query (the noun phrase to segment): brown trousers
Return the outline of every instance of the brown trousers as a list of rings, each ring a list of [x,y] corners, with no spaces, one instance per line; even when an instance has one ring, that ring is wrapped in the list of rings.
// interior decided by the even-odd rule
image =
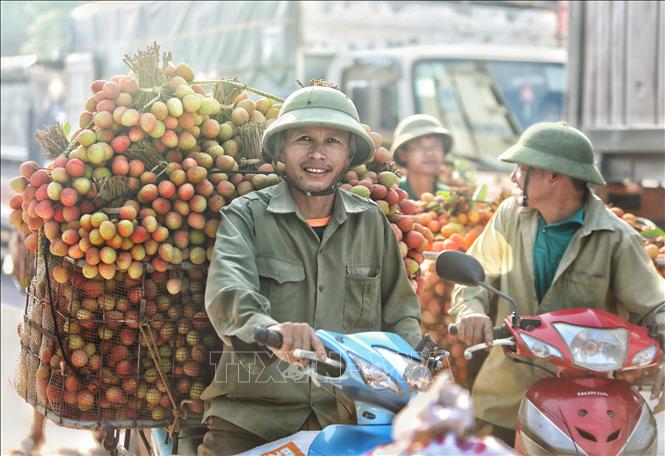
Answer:
[[[210,456],[233,455],[244,452],[261,445],[270,442],[226,420],[212,416],[207,419],[208,430],[204,436],[202,444],[198,446],[198,450],[197,454],[200,456]],[[311,413],[309,417],[300,430],[320,430],[321,426],[318,421],[315,414]]]

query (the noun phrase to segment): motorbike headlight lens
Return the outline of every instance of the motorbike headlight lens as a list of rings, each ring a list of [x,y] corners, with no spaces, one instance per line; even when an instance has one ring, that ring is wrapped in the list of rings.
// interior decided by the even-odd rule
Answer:
[[[653,345],[643,350],[642,350],[635,355],[632,360],[632,364],[637,366],[642,367],[646,366],[652,363],[654,358],[656,354],[656,347],[657,346]]]
[[[562,323],[553,324],[569,348],[575,365],[590,370],[598,372],[607,372],[620,369],[624,366],[626,355],[628,334],[626,328],[604,329],[588,328]]]
[[[415,362],[411,362],[406,368],[403,377],[407,384],[411,393],[416,394],[427,390],[431,384],[432,378],[430,371],[422,364]]]
[[[351,352],[347,354],[357,366],[363,379],[369,387],[375,390],[390,390],[398,394],[402,394],[401,390],[395,382],[386,372],[362,358]]]
[[[375,351],[382,355],[393,367],[397,371],[400,376],[403,376],[408,365],[413,361],[411,358],[407,357],[388,349],[381,347],[374,347]]]
[[[541,340],[523,333],[521,333],[520,336],[523,341],[527,346],[532,353],[538,357],[544,359],[551,358],[549,357],[563,358],[561,352],[555,347],[542,341]]]
[[[382,347],[376,347],[375,350],[388,360],[398,373],[406,382],[411,393],[415,393],[423,391],[427,389],[431,383],[432,379],[430,371],[422,364],[416,361],[411,358]]]

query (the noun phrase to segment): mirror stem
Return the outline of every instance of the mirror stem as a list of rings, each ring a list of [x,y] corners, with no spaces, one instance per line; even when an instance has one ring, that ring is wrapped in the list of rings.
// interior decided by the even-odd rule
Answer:
[[[511,303],[513,309],[512,316],[512,327],[515,328],[519,326],[520,318],[519,312],[518,310],[518,306],[515,300],[510,296],[504,293],[485,283],[479,283],[479,287],[480,286],[505,299]]]

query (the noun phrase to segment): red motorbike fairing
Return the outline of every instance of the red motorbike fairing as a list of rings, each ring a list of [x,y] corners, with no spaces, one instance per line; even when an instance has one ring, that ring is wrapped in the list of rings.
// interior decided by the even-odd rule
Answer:
[[[581,327],[600,329],[624,328],[627,332],[627,342],[625,362],[621,369],[625,370],[643,368],[648,366],[636,366],[632,364],[633,357],[641,351],[651,346],[655,346],[656,352],[650,365],[655,365],[662,356],[662,351],[655,341],[649,337],[647,328],[629,323],[612,313],[597,309],[587,308],[583,309],[567,309],[523,318],[538,321],[538,325],[526,330],[519,328],[510,328],[510,317],[506,318],[508,329],[515,337],[517,355],[534,358],[534,356],[518,335],[524,333],[536,338],[558,349],[564,358],[549,357],[546,361],[557,367],[560,373],[570,376],[586,376],[590,375],[603,376],[607,374],[600,372],[593,372],[575,365],[569,348],[553,326],[554,323],[564,323]]]
[[[624,381],[600,378],[548,378],[539,381],[530,388],[525,397],[541,412],[575,442],[588,456],[619,454],[639,419],[643,405],[643,399],[632,390],[630,385]],[[526,423],[521,423],[523,431],[529,434]]]

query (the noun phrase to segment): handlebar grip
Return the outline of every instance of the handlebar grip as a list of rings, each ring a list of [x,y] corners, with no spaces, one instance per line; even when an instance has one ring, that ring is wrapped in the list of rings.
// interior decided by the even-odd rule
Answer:
[[[269,347],[277,348],[281,348],[283,341],[281,333],[265,328],[261,327],[257,327],[254,332],[255,341]]]
[[[456,324],[452,323],[448,325],[448,332],[450,335],[457,336],[458,334],[458,328]]]
[[[509,332],[505,329],[505,326],[499,326],[501,327],[497,327],[493,328],[493,339],[501,339],[505,338],[510,337],[510,336]]]
[[[499,339],[509,337],[509,333],[505,330],[504,326],[503,326],[493,328],[493,339]],[[448,327],[448,331],[450,335],[457,336],[458,334],[458,326],[455,324],[450,324]]]

